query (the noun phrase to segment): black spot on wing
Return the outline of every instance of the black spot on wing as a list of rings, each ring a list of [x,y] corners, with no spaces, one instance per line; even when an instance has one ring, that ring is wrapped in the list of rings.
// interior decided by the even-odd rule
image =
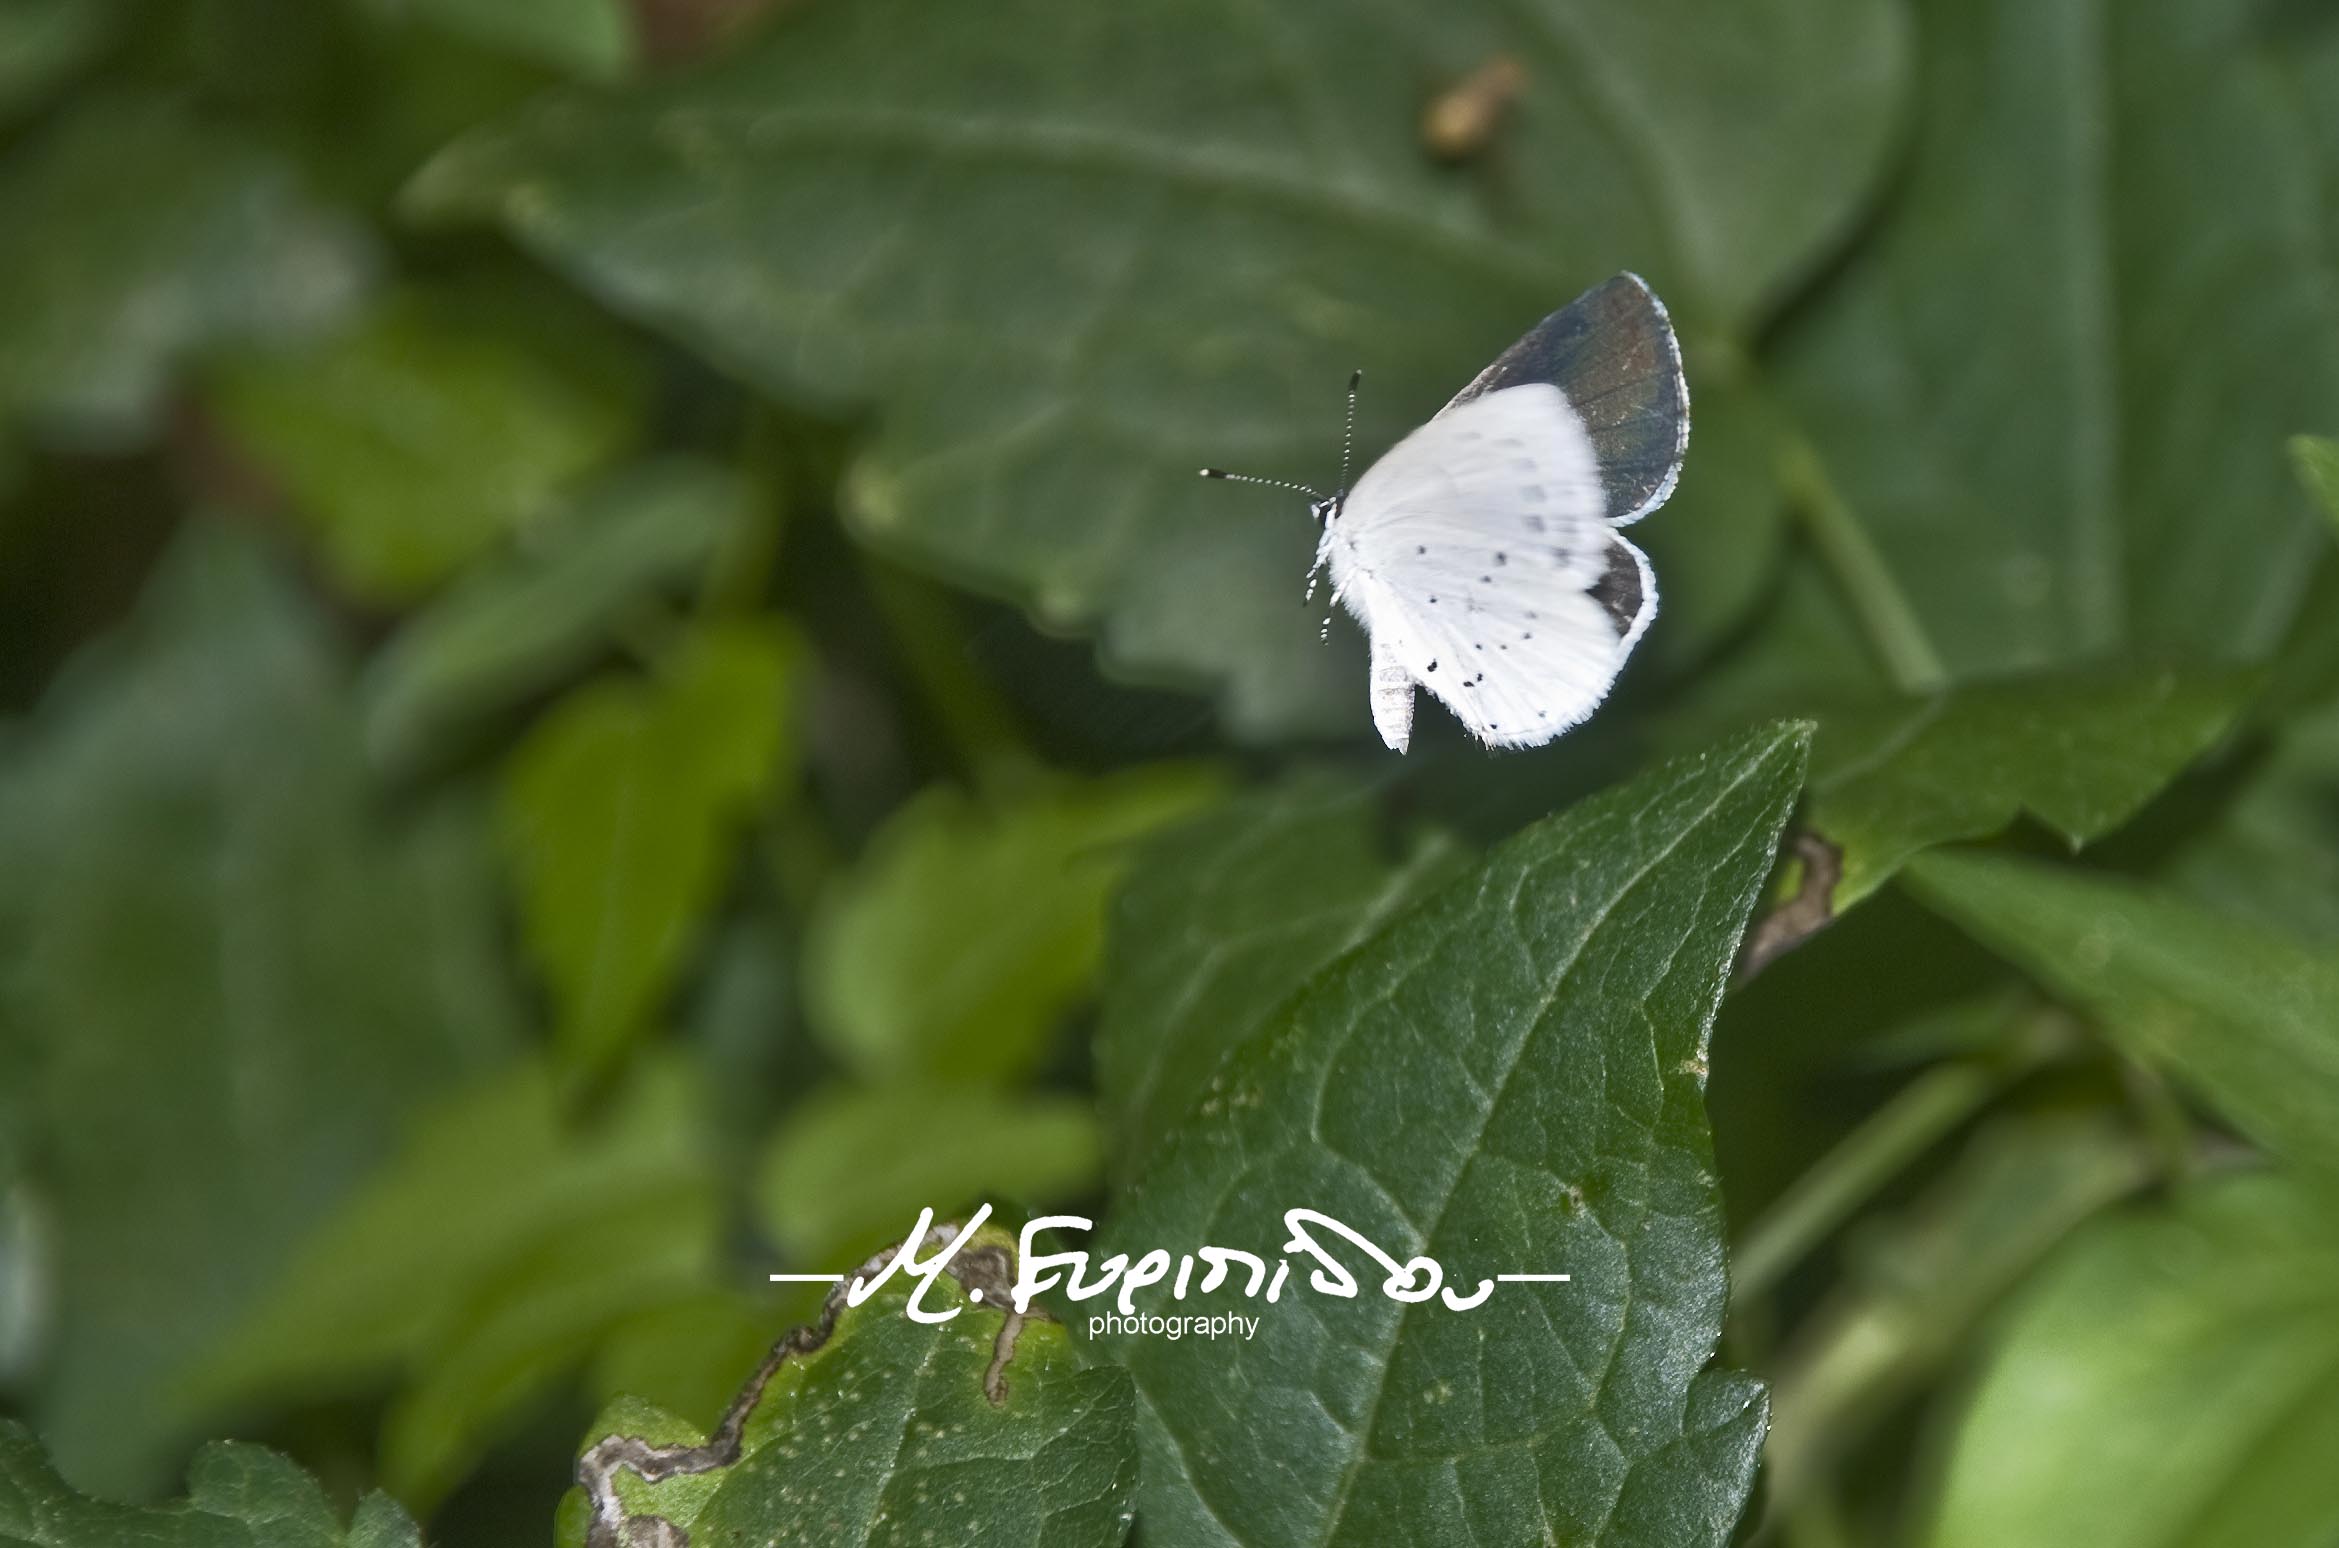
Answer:
[[[1679,466],[1689,424],[1689,405],[1677,341],[1661,304],[1636,276],[1620,274],[1543,319],[1457,395],[1450,407],[1508,387],[1540,382],[1557,386],[1586,423],[1598,462],[1608,520],[1622,520],[1639,513],[1665,490]]]
[[[1620,638],[1628,632],[1640,613],[1644,599],[1639,565],[1621,542],[1611,543],[1607,569],[1589,593],[1608,616]]]

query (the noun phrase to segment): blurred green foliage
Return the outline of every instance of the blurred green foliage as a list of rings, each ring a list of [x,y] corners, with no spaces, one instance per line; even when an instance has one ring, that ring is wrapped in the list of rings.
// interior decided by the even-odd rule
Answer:
[[[1097,1340],[1033,1321],[993,1396],[995,1303],[935,1328],[864,1307],[787,1362],[722,1468],[627,1492],[628,1508],[785,1541],[1120,1541],[1132,1510],[1151,1548],[1332,1542],[1873,1545],[2329,1545],[2339,1529],[2331,1339],[2339,1109],[2339,13],[2304,0],[1538,0],[1226,7],[1199,0],[0,0],[0,1403],[0,1538],[45,1545],[542,1542],[585,1436],[699,1445],[771,1340],[823,1306],[767,1274],[842,1270],[933,1207],[1096,1217],[1108,1252],[1260,1236],[1307,1203],[1473,1277],[1556,1262],[1581,1283],[1505,1291],[1478,1312],[1287,1299],[1254,1341]],[[1192,481],[1203,461],[1320,481],[1339,459],[1339,384],[1360,364],[1368,458],[1576,290],[1626,266],[1649,276],[1681,327],[1698,413],[1679,496],[1646,526],[1665,608],[1609,707],[1552,748],[1492,759],[1432,714],[1402,763],[1372,743],[1355,632],[1297,603],[1313,533],[1296,501]],[[1462,141],[1425,136],[1424,112],[1493,78]],[[1724,984],[1749,915],[1766,934],[1760,974]]]

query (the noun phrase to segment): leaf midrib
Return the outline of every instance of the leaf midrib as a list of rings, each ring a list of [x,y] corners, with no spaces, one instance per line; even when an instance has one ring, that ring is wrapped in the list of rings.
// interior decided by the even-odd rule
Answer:
[[[1701,831],[1731,796],[1766,767],[1788,738],[1784,732],[1775,734],[1767,746],[1748,757],[1742,768],[1661,846],[1599,905],[1547,985],[1532,1015],[1522,1018],[1522,1032],[1509,1049],[1478,1118],[1470,1143],[1421,1228],[1423,1251],[1434,1242],[1446,1213],[1483,1144],[1486,1129],[1503,1102],[1526,1051],[1596,935],[1649,876],[1693,834]],[[1354,1433],[1358,1444],[1325,1517],[1326,1529],[1318,1543],[1326,1548],[1334,1540],[1356,1481],[1369,1457],[1369,1444],[1385,1394],[1395,1346],[1402,1339],[1406,1313],[1389,1320],[1390,1334],[1377,1362],[1379,1378]],[[1356,1024],[1352,1019],[1348,1033],[1323,1061],[1327,1080]],[[1531,872],[1520,875],[1510,903],[1512,915],[1531,878]],[[1321,1114],[1323,1088],[1320,1084],[1311,1105],[1310,1128]]]

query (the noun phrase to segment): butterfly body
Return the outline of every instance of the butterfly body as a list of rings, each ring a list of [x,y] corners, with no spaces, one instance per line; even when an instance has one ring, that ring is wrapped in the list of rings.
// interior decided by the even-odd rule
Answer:
[[[1688,433],[1688,399],[1676,342],[1662,305],[1639,278],[1625,273],[1538,323],[1441,411],[1373,464],[1350,492],[1312,507],[1323,528],[1315,562],[1370,640],[1372,717],[1386,744],[1401,753],[1409,744],[1414,694],[1425,689],[1489,747],[1540,746],[1583,720],[1601,703],[1656,613],[1657,589],[1649,561],[1619,530],[1663,504],[1676,483]]]

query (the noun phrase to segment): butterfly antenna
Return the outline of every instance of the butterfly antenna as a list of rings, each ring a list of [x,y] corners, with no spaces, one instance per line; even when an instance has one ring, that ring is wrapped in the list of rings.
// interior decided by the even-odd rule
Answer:
[[[1343,501],[1347,493],[1354,441],[1357,405],[1362,372],[1360,367],[1352,373],[1348,389],[1348,398],[1340,483],[1340,497]]]
[[[1200,476],[1206,478],[1282,489],[1303,494],[1314,500],[1322,500],[1321,493],[1309,486],[1294,482],[1271,478],[1233,473],[1218,469],[1205,467],[1199,470]]]

